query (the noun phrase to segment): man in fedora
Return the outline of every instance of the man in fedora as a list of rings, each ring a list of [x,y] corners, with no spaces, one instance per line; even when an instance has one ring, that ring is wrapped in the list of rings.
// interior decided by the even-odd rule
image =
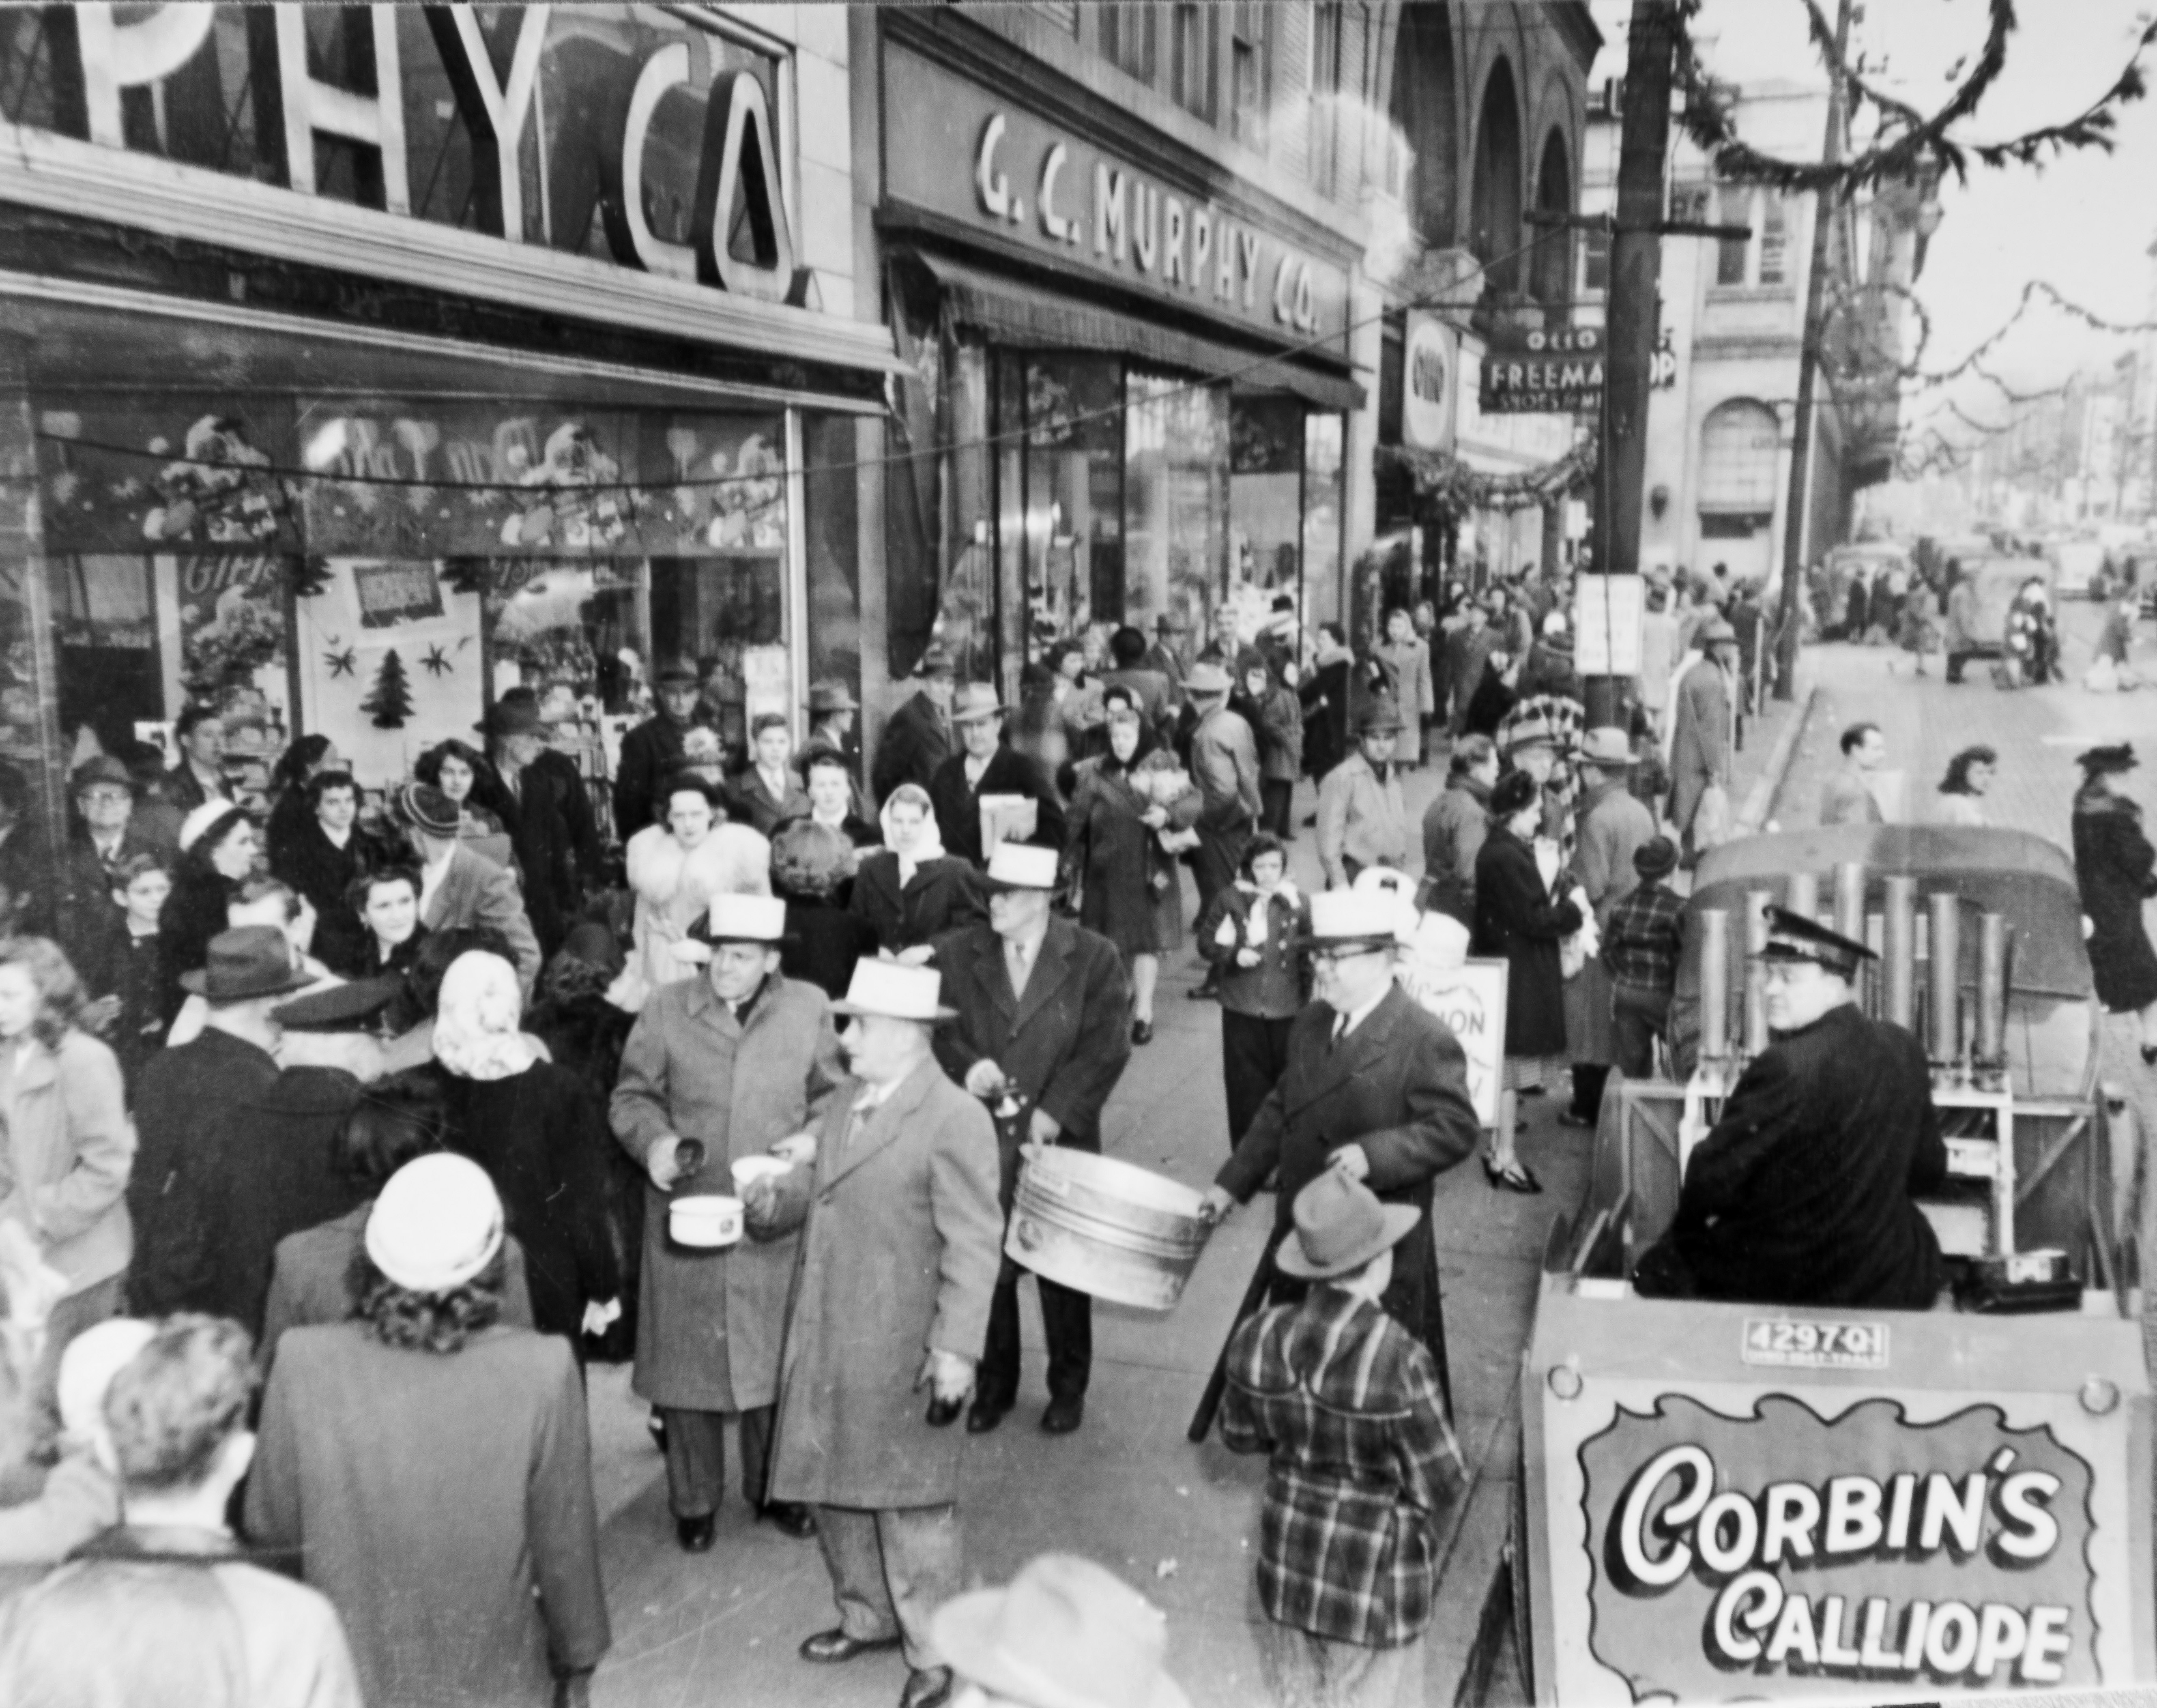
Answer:
[[[1120,954],[1107,939],[1050,913],[1059,858],[1057,849],[1006,842],[996,850],[984,878],[991,919],[945,934],[933,944],[933,963],[943,974],[943,994],[955,1018],[937,1033],[937,1055],[949,1075],[995,1114],[1001,1158],[1001,1203],[1008,1215],[1015,1196],[1022,1144],[1064,1145],[1098,1153],[1100,1112],[1131,1055],[1130,992]],[[1090,1299],[1044,1277],[1038,1281],[1048,1361],[1049,1404],[1041,1421],[1048,1433],[1068,1433],[1081,1423],[1091,1361]],[[967,1417],[970,1433],[994,1429],[1017,1401],[1021,1360],[1017,1265],[1006,1259],[998,1275],[976,1397]]]
[[[960,688],[951,707],[951,721],[958,732],[962,749],[945,759],[928,786],[943,844],[947,852],[964,857],[978,868],[986,859],[981,804],[986,796],[1022,797],[1035,802],[1035,826],[1032,834],[1018,839],[1060,850],[1064,839],[1063,811],[1039,764],[1011,748],[1003,739],[1004,710],[991,684],[970,682]]]
[[[1074,1554],[1046,1553],[1028,1561],[1006,1587],[979,1589],[958,1597],[937,1609],[933,1633],[957,1679],[979,1693],[979,1708],[1187,1708],[1188,1697],[1166,1671],[1166,1624],[1163,1613],[1107,1569]]]
[[[858,706],[844,682],[827,678],[811,684],[809,697],[810,729],[806,752],[812,752],[820,747],[840,753],[852,760],[858,750],[852,737]]]
[[[1799,913],[1768,908],[1767,1014],[1774,1042],[1747,1066],[1715,1125],[1688,1160],[1674,1218],[1635,1267],[1635,1288],[1645,1297],[1687,1297],[1761,1304],[1926,1310],[1943,1284],[1942,1256],[1930,1223],[1912,1199],[1945,1183],[1946,1161],[1924,1047],[1903,1027],[1866,1017],[1856,1002],[1861,967],[1875,953]]]
[[[1223,666],[1211,662],[1193,666],[1185,685],[1193,719],[1188,755],[1191,776],[1204,802],[1194,827],[1200,839],[1191,860],[1202,914],[1218,893],[1235,882],[1246,845],[1258,826],[1262,794],[1256,736],[1247,720],[1228,707],[1234,681]],[[1214,978],[1209,964],[1207,983]]]
[[[652,681],[656,708],[652,716],[628,732],[622,739],[613,789],[614,834],[624,845],[639,831],[656,821],[660,815],[656,793],[660,785],[684,756],[687,735],[707,717],[699,703],[700,678],[693,661],[677,657],[661,664]]]
[[[351,1209],[352,1191],[332,1170],[328,1147],[360,1091],[353,1077],[334,1068],[279,1067],[275,1054],[284,1031],[275,1011],[293,993],[316,982],[311,973],[295,966],[286,934],[272,924],[229,929],[210,939],[204,968],[180,975],[180,984],[208,1005],[202,1031],[188,1042],[150,1056],[134,1089],[138,1147],[126,1193],[136,1239],[128,1288],[131,1309],[147,1316],[180,1310],[212,1310],[258,1327],[276,1240]]]
[[[1382,1307],[1395,1268],[1395,1249],[1423,1218],[1416,1206],[1385,1203],[1342,1167],[1326,1167],[1292,1199],[1293,1234],[1279,1248],[1278,1267],[1309,1289],[1297,1302],[1276,1304],[1241,1325],[1228,1345],[1222,1438],[1231,1451],[1270,1455],[1256,1576],[1266,1623],[1259,1628],[1261,1668],[1272,1701],[1390,1708],[1419,1671],[1423,1639],[1433,1617],[1439,1566],[1435,1521],[1442,1501],[1465,1474],[1430,1353]]]
[[[657,1408],[663,1422],[670,1502],[681,1546],[693,1553],[711,1548],[725,1474],[723,1424],[739,1422],[742,1493],[755,1513],[791,1536],[808,1536],[814,1522],[798,1504],[774,1499],[769,1486],[772,1425],[789,1283],[796,1251],[792,1236],[711,1251],[686,1248],[670,1238],[667,1202],[672,1195],[735,1194],[731,1165],[816,1123],[836,1093],[842,1073],[827,997],[820,988],[780,975],[786,904],[775,898],[721,893],[688,932],[689,943],[710,956],[703,975],[662,985],[651,993],[627,1040],[609,1115],[617,1140],[648,1176],[634,1391]]]
[[[507,826],[522,873],[523,903],[543,959],[552,957],[582,906],[586,889],[600,882],[600,850],[589,795],[574,761],[548,746],[537,698],[528,688],[510,688],[491,710],[482,726],[488,738],[490,755],[515,807]]]
[[[1700,656],[1688,660],[1674,683],[1670,763],[1672,781],[1671,814],[1686,864],[1691,866],[1728,827],[1701,823],[1701,809],[1712,788],[1719,793],[1727,819],[1735,729],[1735,698],[1732,684],[1737,655],[1736,632],[1718,615],[1703,623],[1696,639]]]
[[[78,971],[99,964],[109,953],[114,934],[121,929],[121,910],[113,901],[114,892],[126,887],[121,870],[134,857],[157,852],[151,843],[131,828],[136,787],[131,774],[120,760],[100,754],[75,769],[70,781],[71,795],[80,819],[79,832],[70,837],[60,867],[53,923],[56,939]]]
[[[456,803],[430,785],[414,782],[404,785],[396,798],[397,810],[421,869],[420,922],[430,934],[478,926],[497,931],[507,944],[528,1001],[543,960],[514,874],[466,846],[460,836],[461,814]]]
[[[812,1505],[840,1622],[802,1643],[803,1658],[826,1664],[903,1644],[910,1670],[903,1708],[929,1708],[948,1699],[951,1675],[930,1631],[929,1615],[963,1583],[957,1503],[962,1433],[950,1427],[972,1390],[987,1330],[1003,1235],[995,1124],[985,1108],[945,1078],[934,1057],[932,1036],[955,1012],[940,1004],[939,972],[867,957],[857,965],[846,1000],[834,1005],[852,1073],[825,1109],[814,1155],[783,1178],[754,1181],[744,1191],[753,1236],[801,1232],[780,1379],[771,1484],[776,1499]]]
[[[1189,625],[1179,614],[1165,611],[1156,617],[1155,638],[1139,661],[1139,667],[1156,673],[1165,680],[1171,701],[1181,697],[1187,673],[1184,653],[1189,634]]]
[[[952,749],[950,711],[955,690],[955,666],[949,652],[933,642],[922,654],[914,668],[917,691],[892,714],[876,747],[871,784],[878,803],[888,800],[894,790],[909,782],[928,790]]]
[[[1578,806],[1573,875],[1593,911],[1599,936],[1606,930],[1613,910],[1637,885],[1634,857],[1657,833],[1651,813],[1631,792],[1630,781],[1635,755],[1623,728],[1600,725],[1586,732],[1579,753],[1585,787]],[[1600,959],[1592,955],[1565,986],[1566,1034],[1572,1059],[1572,1101],[1559,1118],[1568,1126],[1593,1127],[1598,1118],[1603,1089],[1611,1066],[1617,1060],[1610,977]]]
[[[1465,1054],[1450,1031],[1395,984],[1393,972],[1402,908],[1388,893],[1346,889],[1312,896],[1310,934],[1303,942],[1313,962],[1315,997],[1290,1029],[1286,1070],[1202,1200],[1201,1217],[1217,1221],[1233,1203],[1245,1202],[1278,1171],[1275,1242],[1285,1240],[1295,1196],[1328,1167],[1344,1169],[1387,1201],[1429,1213],[1434,1177],[1475,1153],[1480,1129],[1467,1087]],[[1429,1346],[1444,1344],[1434,1251],[1426,1238],[1394,1269],[1382,1306]],[[1275,1278],[1274,1297],[1297,1290]]]
[[[1377,865],[1405,872],[1409,857],[1410,833],[1400,782],[1392,760],[1403,721],[1391,697],[1377,695],[1365,703],[1357,718],[1357,748],[1326,775],[1318,787],[1318,851],[1328,886],[1337,888],[1348,887],[1364,867]]]

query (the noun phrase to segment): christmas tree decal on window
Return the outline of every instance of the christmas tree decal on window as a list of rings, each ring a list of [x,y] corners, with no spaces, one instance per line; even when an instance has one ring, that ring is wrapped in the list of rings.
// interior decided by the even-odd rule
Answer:
[[[387,651],[368,696],[361,702],[360,710],[371,715],[374,727],[387,730],[402,728],[413,708],[405,669],[396,649]]]

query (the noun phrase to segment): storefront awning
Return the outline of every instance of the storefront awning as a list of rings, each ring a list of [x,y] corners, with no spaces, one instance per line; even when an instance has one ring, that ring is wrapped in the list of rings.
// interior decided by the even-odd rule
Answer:
[[[998,340],[1032,347],[1089,350],[1118,353],[1172,368],[1233,377],[1237,391],[1291,394],[1322,409],[1354,411],[1363,406],[1364,393],[1356,383],[1285,360],[1270,358],[1182,332],[940,255],[916,250],[913,256],[936,279],[943,292],[943,311],[947,322]]]

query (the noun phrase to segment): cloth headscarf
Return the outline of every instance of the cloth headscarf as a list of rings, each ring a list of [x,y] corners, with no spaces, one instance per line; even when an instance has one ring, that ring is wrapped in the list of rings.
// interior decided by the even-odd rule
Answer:
[[[441,985],[433,1037],[435,1056],[445,1069],[462,1078],[480,1081],[498,1080],[524,1073],[540,1057],[533,1042],[518,1031],[523,1003],[516,972],[507,960],[484,951],[467,951],[451,964]]]
[[[879,819],[884,845],[893,852],[898,861],[900,888],[910,882],[920,864],[946,857],[933,804],[925,790],[913,783],[896,788],[880,810]],[[920,831],[919,851],[911,857],[899,851],[890,810],[902,801],[919,806],[925,816]]]

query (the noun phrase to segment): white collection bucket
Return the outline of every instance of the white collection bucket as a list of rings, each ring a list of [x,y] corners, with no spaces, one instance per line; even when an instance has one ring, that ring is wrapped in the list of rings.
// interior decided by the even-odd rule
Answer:
[[[1018,1181],[1006,1247],[1006,1255],[1038,1274],[1099,1299],[1149,1309],[1166,1310],[1175,1306],[1205,1244],[1207,1230],[1198,1219],[1199,1192],[1133,1165],[1082,1151],[1028,1145],[1021,1148],[1026,1161]]]
[[[704,1248],[726,1248],[739,1242],[744,1232],[744,1206],[740,1198],[722,1195],[698,1195],[675,1198],[668,1204],[669,1229],[673,1240],[681,1245]]]

